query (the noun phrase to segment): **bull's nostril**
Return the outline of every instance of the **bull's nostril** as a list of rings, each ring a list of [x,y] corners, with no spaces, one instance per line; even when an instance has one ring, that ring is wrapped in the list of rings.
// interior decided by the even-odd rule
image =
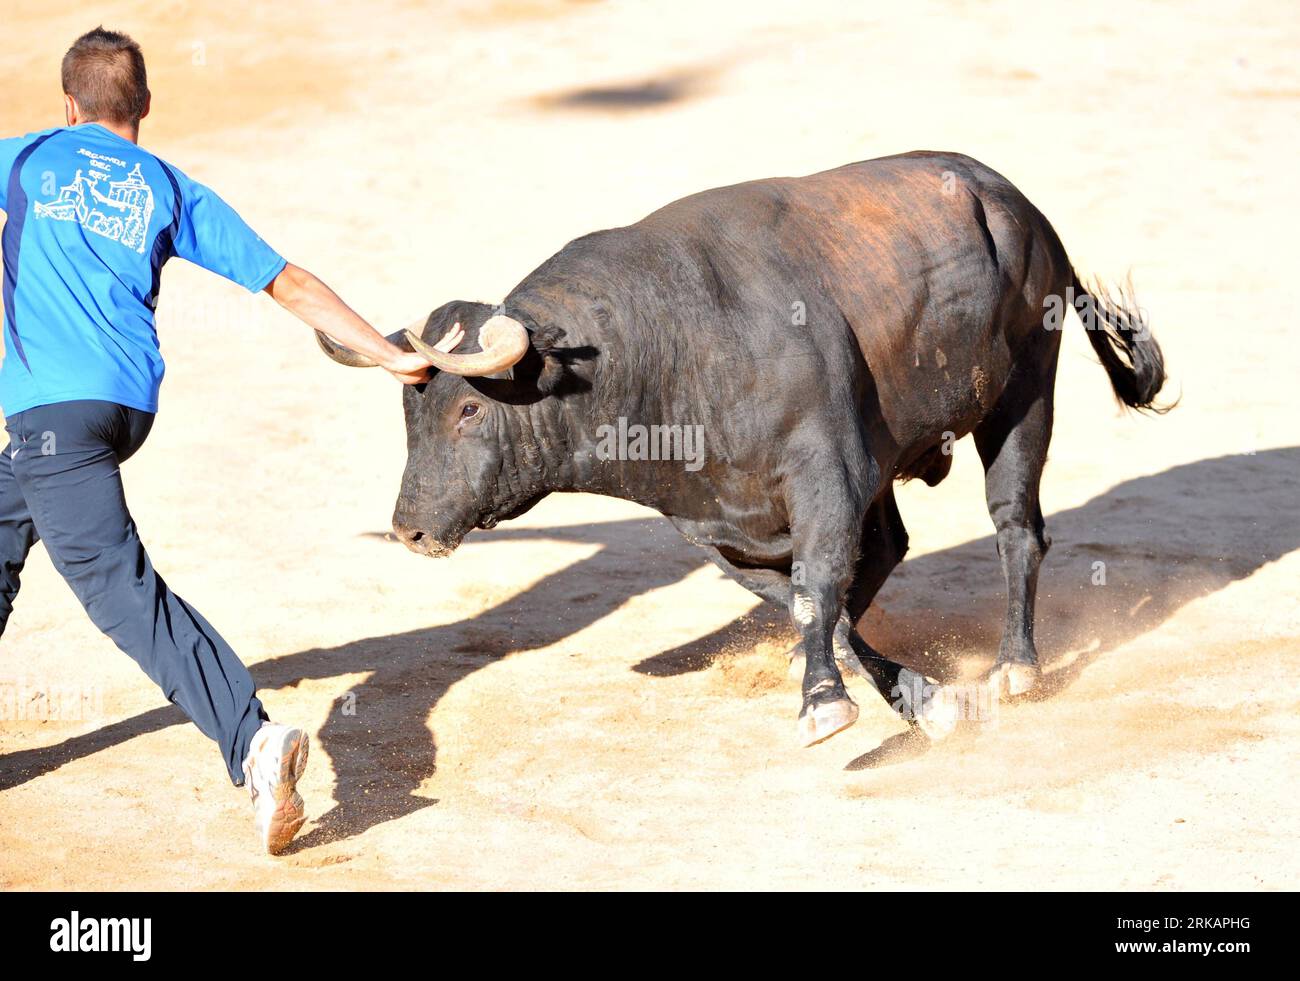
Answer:
[[[394,530],[397,539],[409,549],[419,554],[427,554],[434,542],[427,532],[395,523]]]

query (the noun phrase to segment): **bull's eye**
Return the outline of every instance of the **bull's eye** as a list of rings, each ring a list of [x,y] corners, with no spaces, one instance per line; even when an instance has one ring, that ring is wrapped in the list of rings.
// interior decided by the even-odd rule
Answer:
[[[478,403],[472,402],[468,402],[463,407],[461,411],[461,418],[466,419],[472,418],[478,415],[481,407]]]

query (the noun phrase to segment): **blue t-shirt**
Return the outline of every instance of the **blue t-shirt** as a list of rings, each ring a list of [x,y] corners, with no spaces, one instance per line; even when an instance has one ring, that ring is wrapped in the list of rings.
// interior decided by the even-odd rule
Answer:
[[[286,264],[219,196],[140,147],[93,123],[0,140],[0,209],[8,213],[3,235],[4,360],[0,372],[0,408],[9,416],[36,406],[81,399],[109,401],[155,413],[164,367],[154,322],[162,265],[173,256],[180,256],[256,292],[266,287]]]

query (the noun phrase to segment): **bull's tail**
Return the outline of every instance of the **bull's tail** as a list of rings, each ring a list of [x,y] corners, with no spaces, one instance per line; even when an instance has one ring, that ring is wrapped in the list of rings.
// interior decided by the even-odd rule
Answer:
[[[1158,413],[1168,412],[1174,405],[1156,405],[1154,400],[1161,390],[1166,379],[1162,352],[1137,304],[1130,284],[1120,288],[1115,297],[1098,283],[1088,289],[1072,271],[1072,281],[1076,307],[1087,330],[1088,339],[1106,371],[1117,399],[1125,406]]]

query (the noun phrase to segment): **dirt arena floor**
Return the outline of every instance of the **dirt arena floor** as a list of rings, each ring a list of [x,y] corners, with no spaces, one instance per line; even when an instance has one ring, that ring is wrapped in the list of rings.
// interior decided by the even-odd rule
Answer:
[[[1293,3],[907,4],[604,3],[534,0],[332,3],[325,17],[292,4],[81,3],[5,0],[0,134],[18,134],[62,123],[57,63],[71,39],[101,20],[143,42],[155,97],[142,142],[221,192],[284,254],[322,276],[386,332],[453,298],[495,300],[573,236],[633,220],[690,191],[918,148],[963,150],[1005,173],[1052,219],[1080,271],[1116,280],[1131,270],[1183,403],[1163,419],[1119,413],[1077,321],[1064,338],[1055,436],[1042,494],[1053,544],[1040,583],[1039,645],[1049,670],[1046,698],[999,708],[995,719],[936,747],[915,738],[861,680],[850,683],[863,715],[852,729],[812,749],[796,748],[797,681],[786,672],[784,620],[716,572],[656,514],[616,500],[565,495],[433,562],[385,539],[405,452],[397,386],[385,374],[341,369],[318,354],[309,332],[276,307],[178,261],[166,272],[159,327],[170,368],[151,442],[123,471],[135,516],[158,567],[243,653],[275,718],[308,726],[315,740],[304,789],[311,820],[288,856],[256,854],[247,797],[229,786],[214,749],[89,622],[40,549],[33,555],[0,658],[0,881],[4,889],[655,888],[1297,889],[1299,882],[1300,677],[1300,444],[1295,290],[1300,19]],[[974,450],[964,439],[947,483],[899,490],[913,551],[885,589],[865,633],[883,651],[931,673],[976,670],[996,653],[1005,596]]]

